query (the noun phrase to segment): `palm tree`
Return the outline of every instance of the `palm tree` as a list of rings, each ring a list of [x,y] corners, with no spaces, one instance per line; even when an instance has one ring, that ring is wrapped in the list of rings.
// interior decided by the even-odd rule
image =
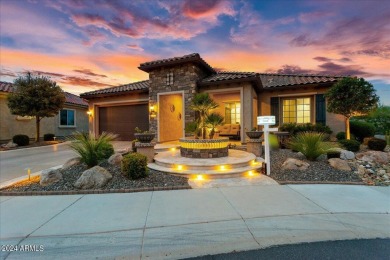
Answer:
[[[205,122],[207,126],[212,128],[209,135],[210,139],[213,139],[215,132],[215,128],[218,126],[223,124],[224,118],[224,117],[217,113],[210,113],[206,118]]]
[[[205,120],[208,115],[209,111],[209,110],[217,108],[219,105],[210,97],[208,93],[199,93],[194,96],[194,97],[190,106],[190,110],[191,109],[199,113],[199,120],[200,126],[202,129],[202,138],[206,140],[206,127]]]

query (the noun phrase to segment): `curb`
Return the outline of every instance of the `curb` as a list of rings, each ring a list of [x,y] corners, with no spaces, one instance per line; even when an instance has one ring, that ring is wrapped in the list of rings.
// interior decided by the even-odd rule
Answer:
[[[281,185],[296,184],[331,184],[348,185],[359,185],[370,186],[363,182],[340,182],[324,181],[320,182],[322,181],[281,181],[273,179]]]
[[[4,182],[0,184],[0,189],[6,188],[13,185],[14,184],[18,182],[24,181],[28,179],[28,177],[24,176],[16,178]],[[41,174],[42,172],[43,171],[50,170],[54,170],[58,169],[62,167],[62,165],[57,165],[59,166],[56,166],[43,170],[37,172],[30,174],[30,177],[35,177]],[[0,194],[1,196],[1,191]]]
[[[156,191],[177,190],[181,190],[192,189],[188,186],[168,186],[166,187],[146,187],[142,188],[122,189],[97,190],[83,190],[61,191],[39,191],[17,192],[6,192],[0,191],[0,196],[37,196],[58,195],[63,195],[96,194],[119,193],[130,193],[141,192]]]
[[[45,147],[48,147],[56,145],[61,145],[66,144],[69,142],[65,141],[60,143],[47,145],[32,147],[28,147],[22,148],[12,149],[8,150],[0,151],[0,153],[7,152],[11,152],[21,150],[33,149],[37,149]]]

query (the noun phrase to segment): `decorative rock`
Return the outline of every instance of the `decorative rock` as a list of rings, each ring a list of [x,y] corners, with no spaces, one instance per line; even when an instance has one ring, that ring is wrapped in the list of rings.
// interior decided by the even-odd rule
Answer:
[[[366,173],[366,169],[363,165],[359,165],[358,168],[358,174],[360,175],[364,175]]]
[[[386,164],[389,163],[390,159],[388,154],[386,152],[376,151],[366,151],[368,152],[364,152],[356,154],[356,158],[359,160],[365,161],[368,162],[373,162],[382,164]]]
[[[355,154],[353,152],[346,150],[341,150],[340,157],[340,159],[347,160],[351,160],[355,159]]]
[[[62,167],[63,170],[66,170],[72,167],[73,166],[77,165],[81,163],[81,158],[79,157],[74,157],[76,158],[72,158],[65,162]]]
[[[320,155],[320,156],[316,158],[316,161],[319,161],[326,162],[327,158],[327,155],[325,154],[324,154]]]
[[[18,146],[17,144],[12,142],[13,141],[9,141],[7,144],[3,144],[2,147],[5,148],[14,148]]]
[[[108,163],[110,163],[112,165],[120,165],[123,158],[122,154],[118,153],[114,153],[116,154],[111,155],[109,159],[108,158]]]
[[[291,158],[289,158],[282,164],[281,169],[284,170],[302,170],[302,171],[307,169],[310,165],[307,163],[303,161],[297,159]]]
[[[74,186],[79,189],[83,189],[100,188],[107,184],[107,183],[112,177],[112,175],[105,169],[99,166],[95,166],[83,172],[79,179],[75,182]]]
[[[338,158],[332,158],[328,160],[329,164],[334,168],[340,170],[347,171],[351,171],[351,168],[346,161],[343,160]]]
[[[40,185],[42,186],[46,186],[57,182],[62,179],[62,174],[60,170],[61,169],[52,170],[54,169],[47,169],[49,170],[44,170],[41,172],[40,179]]]
[[[378,175],[380,176],[384,176],[386,173],[386,171],[382,169],[378,171]]]

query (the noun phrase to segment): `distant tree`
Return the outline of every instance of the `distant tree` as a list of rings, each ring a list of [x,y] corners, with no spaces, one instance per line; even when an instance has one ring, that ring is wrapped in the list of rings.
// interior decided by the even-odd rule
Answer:
[[[379,101],[379,97],[375,94],[375,90],[372,84],[368,82],[362,78],[358,78],[346,77],[339,81],[334,85],[327,91],[326,96],[328,100],[327,111],[330,112],[343,115],[345,118],[345,125],[346,139],[350,140],[350,118],[354,116],[368,113],[377,107]]]
[[[55,116],[63,107],[65,100],[65,96],[61,88],[55,84],[57,83],[44,76],[35,76],[28,72],[27,71],[26,75],[18,77],[14,82],[14,92],[8,95],[8,106],[12,114],[17,115],[35,117],[36,127],[36,141],[39,141],[40,131],[40,122],[42,118]]]

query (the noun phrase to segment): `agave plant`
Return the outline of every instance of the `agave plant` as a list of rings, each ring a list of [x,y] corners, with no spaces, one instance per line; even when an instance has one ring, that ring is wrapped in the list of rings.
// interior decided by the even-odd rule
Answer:
[[[74,151],[80,155],[81,161],[85,163],[90,167],[92,167],[96,165],[102,160],[109,158],[114,152],[113,146],[110,142],[115,139],[117,135],[110,133],[103,132],[101,135],[96,138],[94,132],[86,133],[75,132],[73,138],[69,139],[71,142],[69,145]]]
[[[190,106],[190,109],[199,113],[199,123],[202,130],[202,138],[206,140],[206,127],[207,127],[205,122],[206,118],[207,117],[210,110],[213,109],[217,108],[219,105],[210,97],[208,93],[200,93],[195,95]]]
[[[210,139],[213,139],[215,132],[215,128],[220,125],[222,125],[224,121],[224,117],[217,113],[212,113],[206,116],[205,123],[209,128],[210,126],[211,130],[209,136]]]
[[[293,137],[289,143],[289,147],[293,150],[301,152],[307,159],[313,161],[317,159],[320,155],[325,154],[336,147],[331,144],[323,141],[327,137],[323,133],[313,132],[300,132]]]

